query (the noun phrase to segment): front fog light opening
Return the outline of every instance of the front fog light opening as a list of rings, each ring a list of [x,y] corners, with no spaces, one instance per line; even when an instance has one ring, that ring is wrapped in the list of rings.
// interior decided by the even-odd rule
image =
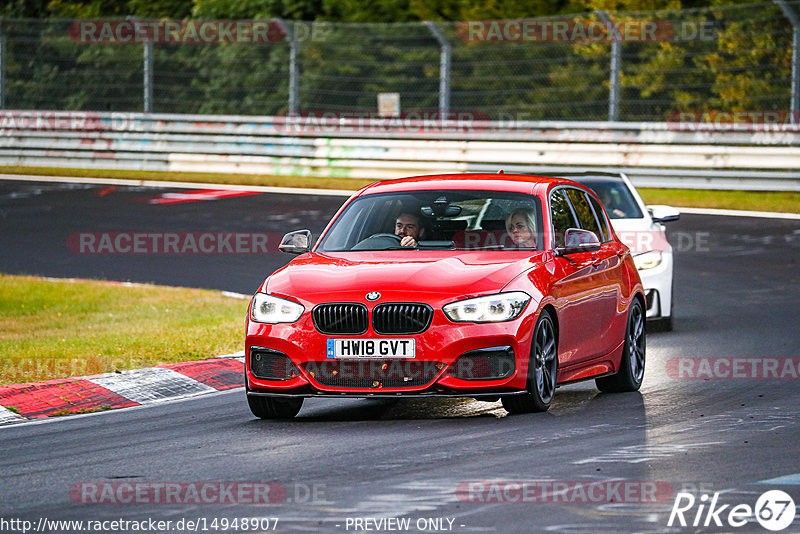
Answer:
[[[513,375],[515,368],[515,360],[513,348],[509,346],[502,346],[475,350],[467,352],[458,357],[448,370],[450,376],[457,379],[474,381],[506,379]]]
[[[651,289],[647,291],[645,296],[647,312],[658,311],[660,315],[660,300],[658,291],[655,289]]]
[[[282,352],[272,349],[261,347],[251,347],[249,362],[251,371],[256,378],[266,380],[278,380],[282,381],[289,380],[298,377],[300,373],[298,369],[287,355]]]

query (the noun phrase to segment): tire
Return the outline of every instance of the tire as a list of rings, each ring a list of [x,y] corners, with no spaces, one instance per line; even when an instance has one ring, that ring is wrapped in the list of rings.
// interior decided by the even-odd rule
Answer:
[[[557,353],[557,342],[553,320],[549,312],[543,310],[536,324],[528,367],[527,391],[525,394],[502,397],[502,404],[507,411],[513,414],[546,412],[549,408],[555,391],[557,379],[558,358]]]
[[[595,380],[597,388],[601,391],[611,393],[636,391],[640,388],[644,375],[646,346],[645,323],[645,314],[641,303],[638,299],[634,299],[630,306],[626,328],[623,352],[620,363],[620,368],[617,373],[611,376],[599,378]]]
[[[259,396],[247,395],[248,404],[253,415],[262,419],[292,419],[301,409],[304,398],[263,397]]]

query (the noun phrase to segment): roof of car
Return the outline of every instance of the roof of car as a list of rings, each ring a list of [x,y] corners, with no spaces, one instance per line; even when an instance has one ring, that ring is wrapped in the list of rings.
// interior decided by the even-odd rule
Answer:
[[[412,190],[435,190],[440,189],[489,190],[530,193],[533,187],[541,183],[566,184],[572,183],[569,179],[554,177],[547,177],[531,175],[513,174],[463,173],[465,174],[453,174],[431,175],[385,180],[374,183],[363,189],[360,193],[367,194],[397,192]]]
[[[622,182],[624,181],[621,175],[609,173],[578,173],[574,174],[564,174],[560,176],[582,183],[589,180],[596,183],[601,182],[605,182],[609,183],[614,182]]]

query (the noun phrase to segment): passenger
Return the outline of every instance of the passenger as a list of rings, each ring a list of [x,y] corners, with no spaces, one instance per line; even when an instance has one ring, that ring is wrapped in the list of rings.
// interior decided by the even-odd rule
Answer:
[[[613,214],[613,218],[626,218],[626,212],[621,209],[617,204],[611,191],[597,188],[596,192],[601,202],[605,209],[609,214],[610,218]]]
[[[537,248],[537,238],[535,216],[535,210],[531,208],[520,208],[511,212],[506,219],[506,229],[511,238],[516,248]]]
[[[419,216],[413,213],[405,212],[401,212],[396,219],[395,229],[394,233],[402,238],[400,245],[406,247],[416,247],[419,240],[425,237],[426,230],[422,224]]]

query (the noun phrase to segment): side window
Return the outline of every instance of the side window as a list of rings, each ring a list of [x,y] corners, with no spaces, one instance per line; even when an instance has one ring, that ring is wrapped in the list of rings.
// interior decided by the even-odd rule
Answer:
[[[571,188],[565,189],[580,223],[580,228],[593,232],[597,237],[600,242],[604,242],[604,237],[601,231],[593,210],[591,205],[582,191]]]
[[[573,214],[572,209],[564,193],[564,189],[559,189],[551,192],[550,199],[551,218],[553,223],[554,241],[553,246],[555,248],[564,247],[565,233],[568,228],[580,228]]]
[[[612,236],[608,226],[607,220],[605,216],[602,208],[599,202],[591,195],[585,195],[589,200],[593,208],[598,221],[599,221],[601,229],[606,239],[601,239],[601,242],[608,242],[612,240]]]

